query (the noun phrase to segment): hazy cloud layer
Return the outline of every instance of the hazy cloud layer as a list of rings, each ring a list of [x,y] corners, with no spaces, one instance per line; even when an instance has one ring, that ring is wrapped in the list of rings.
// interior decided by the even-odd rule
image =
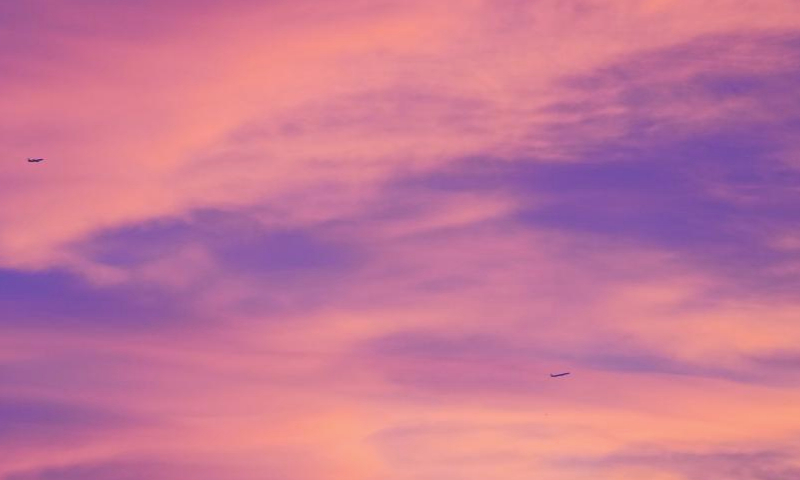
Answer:
[[[131,479],[424,480],[615,478],[783,480],[796,477],[799,422],[800,262],[800,11],[788,0],[449,1],[229,2],[62,2],[38,0],[0,5],[0,112],[0,406],[0,478],[7,480]],[[44,156],[43,164],[27,164],[28,156]],[[555,371],[572,371],[570,377],[550,379]]]

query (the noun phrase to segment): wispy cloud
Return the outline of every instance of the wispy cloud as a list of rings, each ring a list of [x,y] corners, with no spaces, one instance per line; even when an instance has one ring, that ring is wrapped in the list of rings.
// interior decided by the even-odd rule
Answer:
[[[800,190],[797,119],[800,47],[797,8],[790,0],[497,1],[185,2],[36,1],[0,5],[0,111],[0,286],[0,451],[3,480],[207,478],[313,480],[322,478],[375,479],[573,478],[780,479],[794,477],[800,396],[797,381]],[[553,371],[572,371],[570,378],[550,379]],[[31,155],[46,157],[40,165],[23,162]]]

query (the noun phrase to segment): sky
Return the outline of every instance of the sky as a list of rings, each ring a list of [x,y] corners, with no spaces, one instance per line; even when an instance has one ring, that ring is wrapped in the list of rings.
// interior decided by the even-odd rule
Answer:
[[[708,480],[786,480],[800,478],[800,11],[795,0],[118,0],[10,0],[0,6],[0,480]]]

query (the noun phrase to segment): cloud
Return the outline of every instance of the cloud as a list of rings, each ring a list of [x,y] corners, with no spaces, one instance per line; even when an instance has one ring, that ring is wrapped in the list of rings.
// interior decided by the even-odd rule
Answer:
[[[40,328],[44,326],[61,329],[88,328],[110,331],[132,328],[149,328],[187,318],[191,305],[178,305],[176,298],[163,290],[142,284],[101,286],[88,282],[80,276],[65,270],[50,270],[31,272],[6,269],[0,271],[0,302],[4,307],[5,314],[0,322],[3,327],[26,328]]]
[[[102,264],[121,267],[130,267],[156,261],[175,254],[183,248],[192,245],[202,246],[222,266],[233,270],[247,272],[255,275],[295,271],[308,271],[351,268],[358,263],[358,253],[354,247],[321,238],[325,233],[324,227],[315,230],[309,229],[271,228],[252,216],[239,212],[206,210],[195,212],[182,218],[166,218],[100,232],[94,237],[83,242],[78,248],[88,252],[90,258]]]
[[[398,185],[418,191],[513,193],[519,202],[518,213],[510,219],[537,229],[552,229],[578,236],[677,253],[689,263],[703,266],[721,277],[726,276],[742,290],[758,288],[786,295],[797,286],[797,277],[779,267],[799,261],[795,251],[775,247],[775,238],[800,220],[795,207],[800,201],[796,187],[800,174],[793,163],[791,139],[798,134],[792,108],[779,107],[800,101],[793,88],[798,75],[796,64],[784,60],[800,56],[795,34],[721,36],[701,39],[659,51],[648,52],[566,81],[567,88],[584,92],[588,101],[555,104],[545,110],[555,114],[545,131],[556,139],[551,142],[569,146],[567,157],[561,161],[543,161],[535,156],[507,159],[484,155],[456,161],[439,171],[399,180]],[[615,128],[583,136],[582,132],[602,122]]]
[[[637,473],[641,475],[672,472],[680,479],[693,480],[709,478],[709,476],[727,478],[734,480],[787,480],[800,474],[800,470],[793,465],[793,454],[791,450],[781,449],[754,451],[729,449],[709,452],[675,451],[661,451],[623,452],[598,459],[597,463],[607,472],[624,472]],[[565,461],[574,465],[582,463],[569,460]]]
[[[26,446],[0,467],[0,475],[13,479],[88,478],[386,479],[547,478],[693,478],[705,467],[724,478],[738,461],[751,478],[792,475],[791,448],[771,448],[796,432],[799,400],[794,375],[799,261],[794,239],[797,221],[797,8],[783,0],[520,1],[298,2],[77,2],[34,1],[0,6],[0,66],[11,73],[1,80],[0,156],[18,160],[39,151],[48,161],[35,166],[9,160],[0,164],[0,309],[1,413],[13,432],[0,438],[4,452],[15,442],[14,432],[30,432]],[[547,373],[564,369],[574,376],[551,380]],[[62,443],[39,435],[50,426]]]
[[[106,449],[115,443],[114,438],[133,435],[142,427],[148,425],[148,421],[117,406],[113,407],[85,401],[71,401],[49,398],[45,395],[33,394],[26,396],[9,395],[14,379],[6,376],[7,370],[3,364],[0,368],[7,380],[3,396],[0,400],[0,443],[3,447],[0,457],[0,477],[5,479],[4,473],[16,468],[23,468],[27,465],[38,465],[46,458],[67,458],[96,449],[97,445],[105,443]]]
[[[34,471],[9,474],[3,477],[3,480],[151,480],[171,480],[179,478],[191,478],[201,480],[212,480],[222,478],[229,478],[233,480],[247,480],[259,478],[244,471],[237,471],[200,461],[183,463],[165,460],[112,460],[41,469]],[[293,479],[301,477],[277,473],[272,478],[283,480]]]
[[[0,439],[6,443],[17,444],[27,443],[34,439],[41,441],[47,440],[53,444],[66,441],[69,437],[79,437],[88,433],[119,428],[134,421],[130,417],[85,405],[48,401],[32,398],[3,398],[0,402]]]

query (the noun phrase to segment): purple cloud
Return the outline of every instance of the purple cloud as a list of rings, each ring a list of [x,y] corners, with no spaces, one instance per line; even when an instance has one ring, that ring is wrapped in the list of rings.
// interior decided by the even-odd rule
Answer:
[[[6,475],[2,480],[171,480],[187,478],[199,480],[215,480],[223,478],[234,480],[256,480],[253,475],[214,465],[210,465],[205,462],[196,462],[192,463],[171,461],[147,460],[109,460],[90,463],[83,463],[69,466],[38,469],[34,471],[17,473]],[[283,480],[293,478],[283,475],[270,477]]]
[[[800,99],[796,86],[800,78],[800,43],[797,34],[703,38],[680,47],[641,54],[624,62],[566,81],[568,87],[597,98],[585,104],[555,103],[548,111],[576,113],[569,120],[552,122],[550,132],[559,142],[573,145],[571,161],[542,161],[536,158],[494,159],[490,153],[459,161],[433,174],[399,180],[390,187],[415,191],[498,191],[514,193],[521,206],[507,222],[570,233],[596,241],[659,249],[680,254],[687,264],[698,265],[738,283],[738,289],[756,289],[785,295],[800,288],[800,277],[775,271],[782,265],[800,260],[800,252],[774,248],[774,236],[800,224],[800,170],[790,163],[789,142],[800,135],[800,123],[796,114]],[[713,112],[711,120],[701,124],[693,118],[659,118],[666,109],[716,108],[723,98],[735,98],[748,108],[731,117]],[[785,60],[759,70],[732,73],[721,66],[763,57]],[[592,136],[580,139],[587,122],[616,124],[622,132],[607,138]],[[725,53],[732,45],[747,45],[745,57]],[[654,73],[673,70],[689,71],[675,80]],[[611,106],[623,113],[606,116]]]
[[[591,467],[597,471],[609,472],[628,467],[636,467],[653,472],[669,472],[682,475],[687,480],[701,480],[711,478],[723,478],[733,480],[788,480],[798,478],[800,470],[792,464],[793,452],[789,450],[779,449],[756,451],[744,451],[728,450],[699,453],[680,451],[671,451],[649,448],[642,451],[632,450],[594,459],[565,458],[557,462],[567,468]]]
[[[0,302],[5,312],[0,321],[0,326],[11,326],[18,328],[48,326],[52,328],[83,328],[89,326],[94,329],[113,331],[122,328],[145,328],[161,324],[165,321],[175,321],[186,317],[188,304],[178,303],[170,293],[152,286],[131,284],[104,286],[90,284],[79,276],[64,270],[50,270],[29,272],[0,268]]]
[[[53,442],[64,441],[65,437],[73,437],[95,431],[116,428],[132,423],[132,417],[82,405],[27,398],[0,398],[0,440],[8,447],[16,443],[20,444],[32,439],[41,440],[49,440]]]
[[[222,266],[235,271],[258,276],[333,270],[345,271],[358,266],[361,255],[355,245],[325,238],[326,232],[324,227],[317,229],[270,229],[244,213],[205,210],[193,213],[188,219],[162,219],[101,232],[79,246],[94,260],[113,266],[133,266],[158,260],[177,253],[181,248],[192,243],[204,246]]]

